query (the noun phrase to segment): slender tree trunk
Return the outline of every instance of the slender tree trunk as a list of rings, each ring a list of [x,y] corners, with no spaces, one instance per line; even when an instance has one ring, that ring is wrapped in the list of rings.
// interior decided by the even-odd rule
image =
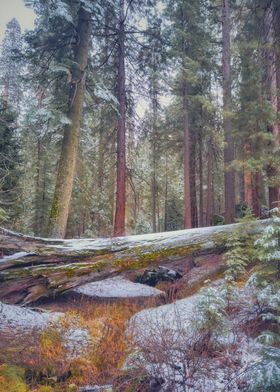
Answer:
[[[114,236],[121,236],[125,235],[125,220],[126,198],[126,102],[125,79],[125,30],[124,25],[125,21],[124,10],[124,0],[120,0],[119,4],[120,10],[119,21],[118,44],[118,64],[117,87],[117,93],[119,104],[119,113],[117,131],[117,168],[116,201],[116,205],[114,227]]]
[[[226,223],[230,223],[234,221],[235,213],[235,178],[234,171],[228,167],[234,159],[234,145],[232,135],[231,106],[231,61],[230,30],[231,32],[230,23],[231,25],[230,16],[230,0],[222,0],[222,25],[223,47],[223,117],[225,140],[224,156],[225,172],[224,176],[225,198],[225,219]]]
[[[253,176],[251,172],[246,167],[243,172],[244,192],[244,200],[246,204],[247,204],[249,208],[253,208]],[[244,148],[245,155],[247,159],[250,158],[252,152],[251,145],[247,142]]]
[[[198,225],[198,220],[197,201],[196,180],[196,164],[197,142],[196,133],[194,132],[191,137],[191,142],[190,163],[190,182],[191,204],[192,227],[197,227]]]
[[[55,190],[50,215],[48,231],[50,237],[64,238],[65,237],[74,180],[75,174],[80,132],[80,125],[84,95],[84,90],[87,62],[89,49],[90,29],[90,15],[81,7],[79,11],[79,18],[77,30],[78,37],[76,47],[75,62],[79,65],[73,69],[69,97],[69,109],[68,114],[71,124],[65,126],[64,130],[61,153],[58,168]]]
[[[208,226],[212,225],[213,221],[214,206],[213,189],[213,180],[212,176],[213,176],[212,172],[213,168],[212,157],[213,152],[212,151],[212,147],[210,143],[208,147],[207,166],[207,190],[206,211],[206,225]]]
[[[151,189],[152,209],[152,228],[153,232],[157,232],[157,190],[156,171],[156,157],[155,138],[153,134],[152,149],[152,180]]]
[[[165,189],[164,206],[164,231],[167,231],[168,229],[168,221],[167,223],[168,217],[168,173],[167,160],[167,156],[165,156]]]
[[[188,97],[187,84],[185,81],[183,88],[183,118],[184,140],[184,148],[183,152],[184,168],[184,228],[192,228],[191,200],[190,179],[190,142],[189,127],[188,104]]]
[[[42,157],[42,143],[40,139],[40,137],[38,137],[37,142],[37,156],[35,186],[35,208],[34,227],[34,231],[35,235],[41,235],[42,225],[42,214],[41,212],[43,207],[42,204],[42,163],[41,165]]]
[[[204,226],[204,203],[203,184],[203,150],[202,135],[200,131],[198,142],[199,140],[199,226],[202,227]]]

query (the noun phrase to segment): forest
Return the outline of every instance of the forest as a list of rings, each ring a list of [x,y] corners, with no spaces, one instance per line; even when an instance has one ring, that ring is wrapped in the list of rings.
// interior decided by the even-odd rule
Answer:
[[[0,392],[278,392],[280,388],[280,0],[21,0],[34,14],[34,25],[24,31],[15,16],[6,25],[0,51]],[[5,0],[0,0],[1,13],[5,14]]]

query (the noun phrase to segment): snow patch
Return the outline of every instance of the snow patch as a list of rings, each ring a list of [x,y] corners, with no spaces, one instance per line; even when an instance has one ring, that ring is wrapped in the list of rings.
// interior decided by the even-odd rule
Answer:
[[[73,292],[84,295],[92,297],[105,298],[126,298],[149,297],[153,297],[165,294],[161,291],[153,287],[138,283],[135,283],[121,277],[115,277],[101,281],[89,283],[72,290]]]
[[[5,328],[12,327],[10,328],[29,329],[43,329],[48,327],[51,322],[57,322],[63,315],[62,313],[40,312],[20,306],[4,304],[5,303],[0,302],[0,328]]]
[[[60,329],[60,322],[65,315],[63,313],[43,311],[38,311],[15,305],[10,305],[0,302],[0,330],[6,329],[28,331],[41,331],[53,325],[57,325]],[[63,336],[65,340],[65,347],[71,352],[71,356],[78,356],[81,350],[85,349],[89,343],[89,335],[87,330],[78,326],[76,327],[71,327],[65,331],[63,329]]]
[[[5,256],[2,258],[0,258],[0,263],[4,262],[18,259],[24,257],[31,255],[32,255],[32,253],[22,252],[18,252],[14,254],[9,256]]]

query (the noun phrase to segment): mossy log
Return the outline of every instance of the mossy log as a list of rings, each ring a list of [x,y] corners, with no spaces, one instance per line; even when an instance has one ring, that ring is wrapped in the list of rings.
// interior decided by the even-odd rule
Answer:
[[[265,227],[268,221],[258,221],[253,223],[228,225],[160,233],[101,239],[86,239],[60,240],[30,237],[0,228],[0,300],[9,303],[28,303],[33,302],[43,297],[49,297],[89,282],[101,280],[128,271],[141,269],[159,263],[185,261],[192,264],[198,256],[210,254],[219,254],[224,251],[227,239],[230,233],[240,226],[250,234],[255,235]]]

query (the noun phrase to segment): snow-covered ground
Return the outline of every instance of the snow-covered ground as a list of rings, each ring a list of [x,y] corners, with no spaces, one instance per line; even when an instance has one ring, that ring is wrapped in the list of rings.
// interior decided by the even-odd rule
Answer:
[[[57,322],[63,315],[62,313],[46,312],[35,311],[31,309],[24,307],[14,305],[10,305],[0,302],[0,329],[11,327],[11,328],[28,329],[43,329],[48,327],[51,322]]]
[[[159,380],[164,380],[160,392],[169,391],[171,386],[173,392],[222,392],[226,391],[235,392],[240,391],[239,382],[247,368],[258,361],[258,356],[256,352],[256,344],[254,340],[248,337],[238,329],[238,320],[232,320],[225,318],[221,323],[221,327],[213,338],[218,351],[211,357],[206,355],[207,346],[200,346],[204,332],[199,332],[198,324],[201,316],[198,311],[202,300],[205,300],[205,293],[203,291],[174,303],[143,310],[134,315],[130,321],[128,332],[131,333],[139,348],[139,352],[127,360],[126,367],[144,366],[152,377]],[[217,286],[212,289],[216,291],[218,300],[221,282],[217,282]],[[201,354],[197,354],[197,350],[202,350]]]
[[[67,329],[61,328],[60,323],[65,316],[63,313],[43,311],[36,311],[28,308],[15,305],[10,305],[0,302],[0,331],[5,329],[22,331],[26,332],[41,331],[51,326],[55,326],[60,329],[65,341],[65,346],[73,356],[79,355],[79,352],[87,347],[89,343],[89,335],[87,330],[79,326],[72,325]]]
[[[126,298],[149,297],[154,297],[162,295],[165,293],[153,287],[138,283],[135,283],[121,277],[115,277],[107,279],[104,280],[86,284],[77,288],[73,290],[73,292],[87,296],[101,298]]]

